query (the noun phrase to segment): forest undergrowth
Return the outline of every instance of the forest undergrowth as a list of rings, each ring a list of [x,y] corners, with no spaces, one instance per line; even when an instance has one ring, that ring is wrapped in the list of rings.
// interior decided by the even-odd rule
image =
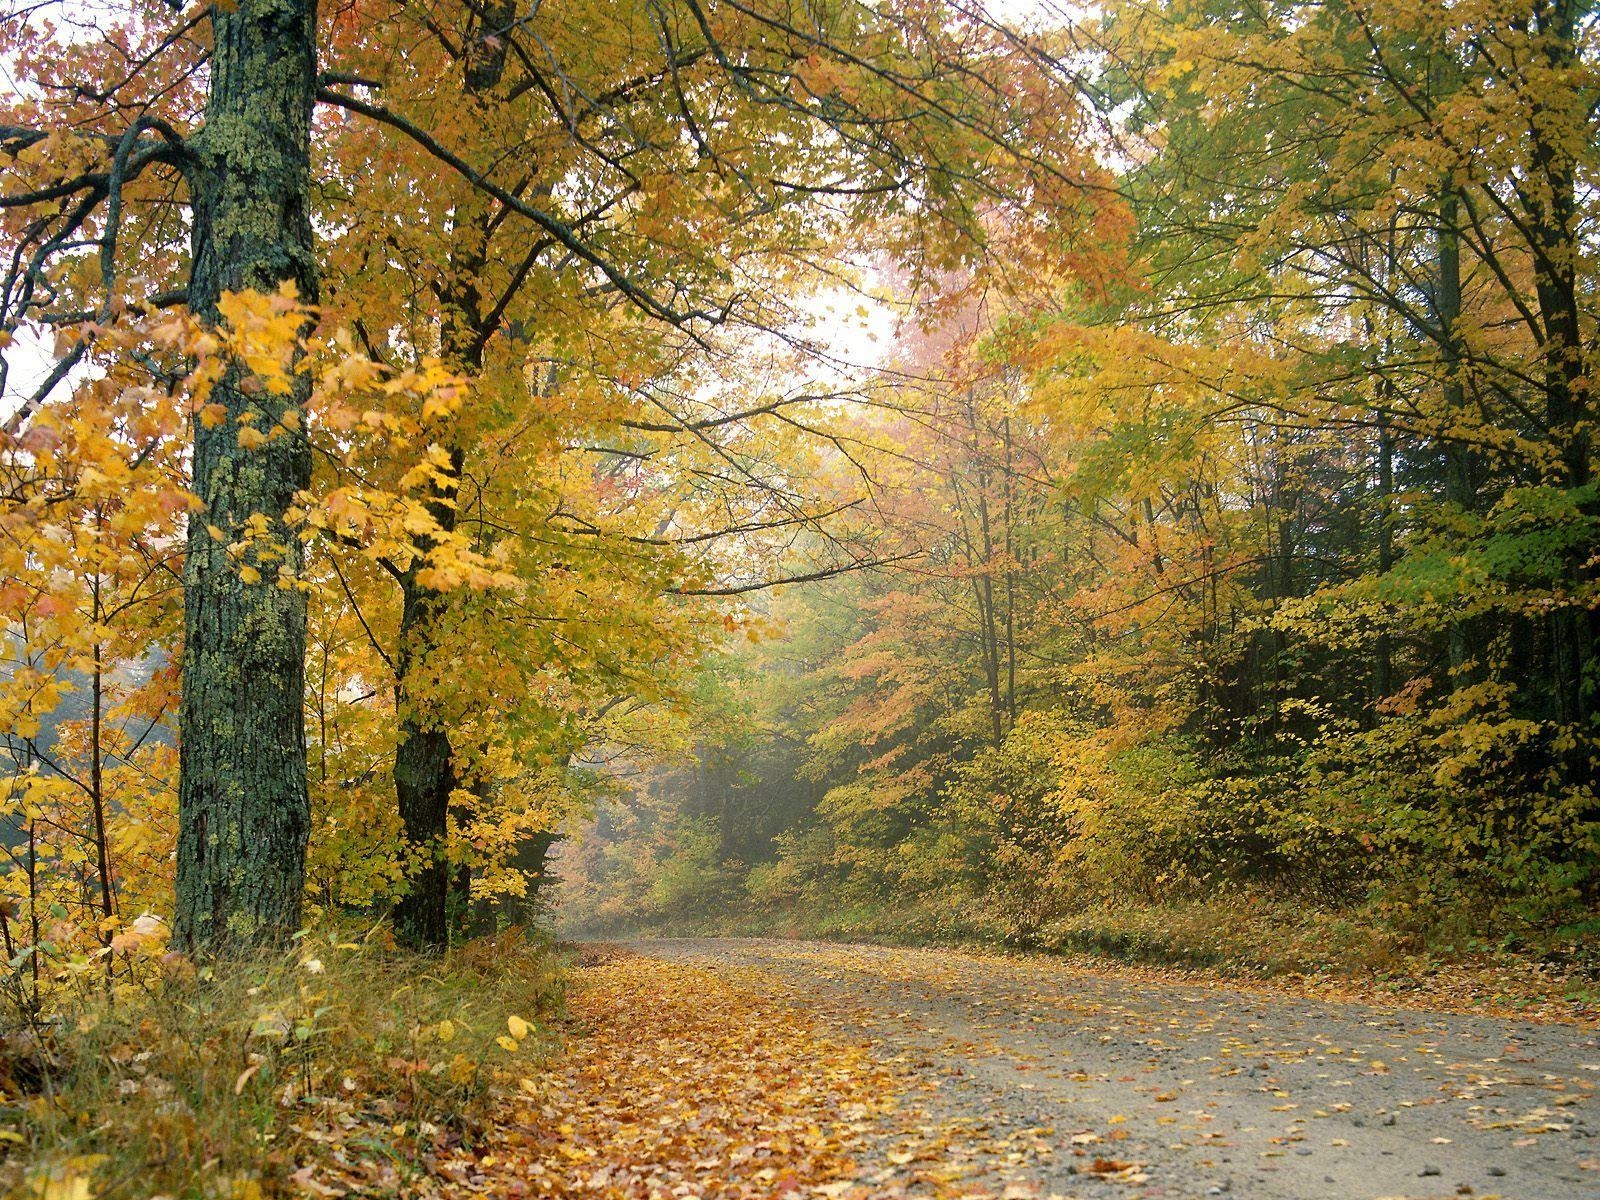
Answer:
[[[482,1139],[494,1095],[548,1057],[563,991],[559,960],[552,948],[517,931],[468,943],[441,960],[396,949],[385,928],[366,935],[338,928],[298,939],[292,948],[209,967],[165,951],[159,938],[146,946],[124,945],[109,972],[88,972],[50,990],[42,1007],[23,997],[0,1050],[0,1195],[62,1200],[163,1196],[179,1200],[260,1200],[263,1196],[434,1195],[451,1181],[445,1169],[459,1151]]]

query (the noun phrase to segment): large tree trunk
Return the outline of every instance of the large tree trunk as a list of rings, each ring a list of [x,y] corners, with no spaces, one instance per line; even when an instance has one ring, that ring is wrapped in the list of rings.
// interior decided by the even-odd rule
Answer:
[[[401,728],[393,766],[397,799],[408,842],[420,860],[394,913],[395,933],[402,943],[418,949],[443,949],[449,944],[449,915],[452,872],[448,861],[448,822],[453,793],[461,783],[447,721],[430,689],[446,676],[428,665],[439,647],[452,602],[451,594],[426,587],[418,578],[418,564],[413,564],[402,576],[403,605],[398,633],[400,644],[396,689]],[[464,450],[453,445],[449,477],[436,484],[429,502],[430,512],[443,533],[453,532],[457,518],[456,496],[464,463]],[[453,353],[465,343],[452,322],[446,321],[444,344],[453,367],[471,374],[481,369],[481,357]],[[467,897],[461,897],[464,912]]]
[[[302,556],[283,514],[310,477],[310,451],[300,437],[277,437],[255,449],[240,448],[241,417],[264,432],[307,398],[311,381],[302,373],[287,397],[252,388],[236,368],[218,384],[210,399],[224,408],[228,418],[213,428],[194,424],[194,489],[206,507],[190,524],[187,551],[176,931],[180,944],[193,948],[270,942],[295,932],[300,923],[309,824],[303,701],[306,607],[303,593],[278,581],[298,573]],[[317,281],[309,213],[309,136],[315,77],[316,0],[241,0],[236,9],[213,8],[214,48],[204,130],[194,139],[191,309],[203,318],[216,319],[221,293],[249,289],[271,291],[289,279],[306,302],[315,302]],[[260,572],[260,582],[246,583],[226,548],[253,514],[265,516],[277,554],[253,552],[248,563]]]

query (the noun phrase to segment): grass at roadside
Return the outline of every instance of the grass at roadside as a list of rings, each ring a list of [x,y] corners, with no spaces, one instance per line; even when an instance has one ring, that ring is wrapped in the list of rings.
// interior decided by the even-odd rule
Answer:
[[[560,1002],[560,972],[551,951],[514,934],[472,943],[442,959],[412,955],[339,931],[303,938],[288,952],[201,970],[175,956],[137,960],[109,994],[90,977],[57,992],[38,1017],[10,1028],[0,1052],[0,1193],[54,1200],[112,1200],[160,1195],[177,1200],[253,1200],[274,1195],[425,1194],[438,1188],[433,1167],[455,1147],[475,1137],[498,1079],[529,1074],[548,1049],[544,1023]]]

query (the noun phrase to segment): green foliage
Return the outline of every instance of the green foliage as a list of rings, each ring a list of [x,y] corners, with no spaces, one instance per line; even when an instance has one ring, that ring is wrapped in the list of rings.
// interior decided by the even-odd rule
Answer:
[[[650,888],[649,901],[655,911],[668,916],[686,914],[712,907],[725,906],[738,888],[738,864],[723,862],[720,857],[721,839],[716,823],[708,817],[686,819],[678,828],[670,850],[657,866]]]

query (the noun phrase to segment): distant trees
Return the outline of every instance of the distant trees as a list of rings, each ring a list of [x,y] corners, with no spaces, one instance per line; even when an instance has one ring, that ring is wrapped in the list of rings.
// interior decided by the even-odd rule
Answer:
[[[1108,899],[1168,900],[1243,890],[1360,903],[1406,932],[1581,927],[1600,893],[1596,627],[1600,515],[1593,477],[1599,50],[1593,21],[1573,5],[1538,1],[1465,6],[1286,4],[1240,10],[1201,3],[1116,4],[1064,34],[1060,67],[1099,98],[1108,150],[1135,226],[1123,260],[1041,293],[1038,273],[989,269],[987,320],[973,325],[934,315],[936,393],[909,417],[869,421],[858,436],[881,445],[876,476],[905,490],[879,502],[888,540],[920,549],[914,567],[867,576],[831,600],[789,600],[786,615],[808,640],[832,639],[787,698],[811,749],[796,769],[826,788],[814,811],[781,835],[751,889],[807,878],[812,891],[875,899],[917,891],[936,907],[992,901],[1022,927]]]

